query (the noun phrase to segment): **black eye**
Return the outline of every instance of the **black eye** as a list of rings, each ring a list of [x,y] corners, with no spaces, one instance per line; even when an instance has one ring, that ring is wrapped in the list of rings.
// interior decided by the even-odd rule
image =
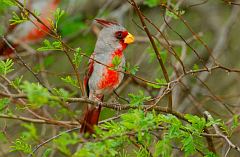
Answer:
[[[123,36],[122,32],[117,32],[116,35],[117,40],[118,39],[122,39],[123,37]]]

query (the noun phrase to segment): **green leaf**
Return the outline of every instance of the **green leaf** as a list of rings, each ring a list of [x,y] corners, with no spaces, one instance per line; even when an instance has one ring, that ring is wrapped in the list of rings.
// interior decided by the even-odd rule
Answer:
[[[79,88],[77,84],[77,80],[72,78],[71,76],[66,76],[65,78],[61,78],[61,80],[68,84],[69,84],[77,88]]]
[[[13,25],[23,23],[29,20],[28,19],[25,15],[26,14],[21,13],[20,16],[15,12],[11,13],[13,14],[11,19],[8,21],[10,21],[10,25]]]
[[[204,127],[205,129],[206,122],[205,118],[202,117],[201,119],[200,117],[193,115],[187,114],[184,116],[190,123],[191,121],[191,125],[187,125],[188,127],[189,128],[193,131],[198,131],[196,132],[194,133],[199,133],[203,132]]]
[[[129,72],[133,75],[135,75],[138,70],[139,70],[139,66],[134,66],[129,68]]]
[[[10,72],[14,70],[13,67],[14,63],[13,63],[12,59],[8,59],[5,61],[1,60],[0,63],[0,74],[5,75]]]
[[[26,143],[25,137],[22,136],[14,141],[12,146],[10,146],[11,150],[11,152],[16,151],[20,151],[27,154],[31,154],[32,153],[32,149],[31,145],[30,145]]]
[[[0,99],[0,114],[1,112],[1,111],[5,109],[6,107],[10,102],[11,101],[7,98],[4,98]]]
[[[112,62],[112,63],[114,67],[115,68],[120,65],[121,61],[122,61],[120,57],[118,56],[114,56]]]
[[[50,148],[49,148],[45,150],[42,156],[43,157],[49,157],[50,156],[52,151],[54,151]]]
[[[136,152],[134,153],[136,153],[136,157],[151,157],[151,156],[150,152],[146,151],[148,150],[142,147]]]
[[[240,116],[239,115],[235,115],[233,116],[233,120],[232,124],[231,129],[234,129],[238,127],[239,125],[239,118]]]
[[[212,152],[207,152],[207,154],[203,156],[206,157],[219,157],[217,155]]]
[[[54,94],[62,98],[64,98],[62,99],[66,101],[70,96],[69,92],[63,89],[64,88],[56,89],[58,88],[53,88],[53,90]]]
[[[57,30],[59,21],[61,18],[65,13],[65,11],[60,9],[61,8],[57,8],[55,12],[54,11],[55,24],[55,28],[53,29]]]
[[[23,75],[16,77],[12,82],[11,80],[11,84],[16,90],[19,86],[20,88],[20,85],[22,82]]]
[[[2,132],[0,132],[0,144],[5,144],[7,141],[7,139],[4,133]]]
[[[145,96],[143,91],[139,91],[137,94],[133,94],[133,93],[128,94],[128,95],[130,99],[130,105],[133,106],[139,106],[143,105],[143,104],[145,100],[148,100],[152,97],[148,96]]]
[[[194,64],[193,69],[194,70],[199,70],[199,66],[196,64]]]
[[[154,7],[160,4],[160,0],[144,0],[144,4],[150,7]],[[166,3],[166,0],[162,0],[162,3]]]
[[[24,136],[26,140],[30,140],[34,139],[34,140],[38,141],[39,139],[38,135],[37,130],[33,123],[27,124],[29,123],[24,123],[20,125],[22,126],[28,131],[23,131],[22,134],[22,136]]]
[[[1,6],[2,4],[2,3],[9,6],[15,6],[17,4],[12,0],[0,0]]]
[[[38,108],[45,104],[47,104],[50,97],[50,93],[47,91],[49,90],[43,87],[40,84],[25,82],[19,87],[27,94],[28,99],[32,106],[32,107],[36,108],[34,107]]]
[[[73,135],[65,133],[63,134],[59,137],[56,139],[54,139],[54,142],[58,150],[65,154],[66,155],[71,156],[71,152],[69,148],[67,147],[70,145],[72,145],[78,143],[79,141],[77,134],[71,134]]]
[[[141,133],[141,130],[146,130],[150,128],[151,127],[156,127],[156,126],[153,114],[149,113],[147,115],[141,110],[132,110],[127,113],[122,115],[121,118],[122,120],[120,124],[122,125],[129,130],[135,130]]]
[[[156,157],[160,156],[161,155],[163,157],[169,157],[171,156],[171,152],[172,150],[170,140],[168,138],[164,137],[162,140],[157,142],[155,146],[155,151],[153,156]]]
[[[185,136],[181,142],[183,143],[182,149],[184,150],[186,156],[188,156],[196,152],[196,150],[193,137],[191,134],[187,134],[187,136]]]
[[[179,10],[179,9],[175,4],[174,8],[175,9],[171,11],[167,9],[166,10],[166,15],[173,18],[174,19],[179,19],[179,17],[177,15],[181,16],[182,15],[186,12],[183,10]]]
[[[166,10],[166,15],[173,18],[174,19],[178,19],[178,16],[176,15],[172,12],[167,9]]]
[[[167,83],[165,79],[156,79],[156,82],[159,84],[148,83],[148,85],[154,88],[160,88],[165,85],[167,85]]]
[[[128,72],[133,75],[135,75],[138,70],[139,70],[139,66],[136,66],[136,65],[132,67],[131,67],[130,63],[128,63],[124,66],[123,67],[124,71]]]
[[[73,62],[78,68],[79,66],[82,61],[83,57],[81,53],[82,53],[81,50],[81,48],[77,48],[74,54]]]
[[[45,39],[43,42],[43,46],[39,48],[37,48],[37,51],[52,51],[61,50],[59,51],[63,50],[62,45],[63,44],[59,41],[53,41],[52,44],[49,40]]]

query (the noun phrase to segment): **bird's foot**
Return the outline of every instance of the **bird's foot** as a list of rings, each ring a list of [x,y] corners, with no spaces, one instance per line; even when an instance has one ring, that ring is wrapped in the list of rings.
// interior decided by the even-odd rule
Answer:
[[[103,102],[98,102],[97,105],[99,107],[101,107],[103,104]]]
[[[117,104],[116,103],[114,107],[117,111],[121,111],[122,109],[120,104],[118,103]]]

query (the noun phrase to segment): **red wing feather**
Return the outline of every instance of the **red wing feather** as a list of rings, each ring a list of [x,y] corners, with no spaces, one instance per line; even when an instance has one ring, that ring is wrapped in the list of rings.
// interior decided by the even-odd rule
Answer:
[[[94,69],[94,60],[92,59],[90,59],[95,57],[94,56],[93,54],[90,58],[89,60],[88,67],[86,74],[84,78],[84,83],[85,89],[87,93],[88,97],[89,95],[89,88],[88,84],[89,78],[90,78],[92,73]]]

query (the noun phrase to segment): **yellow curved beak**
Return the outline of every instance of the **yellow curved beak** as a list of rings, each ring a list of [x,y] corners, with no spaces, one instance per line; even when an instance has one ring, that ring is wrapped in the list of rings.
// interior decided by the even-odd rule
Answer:
[[[134,41],[135,40],[133,35],[129,33],[128,34],[125,38],[124,41],[124,43],[129,44],[133,43]]]

